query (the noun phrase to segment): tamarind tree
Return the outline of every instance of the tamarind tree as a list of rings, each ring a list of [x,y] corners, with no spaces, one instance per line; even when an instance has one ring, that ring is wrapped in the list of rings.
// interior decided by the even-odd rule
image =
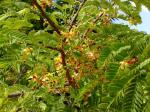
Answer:
[[[122,19],[128,22],[132,25],[143,23],[139,14],[143,5],[150,10],[150,0],[144,0],[140,1],[136,0],[1,0],[0,3],[0,91],[0,112],[149,112],[150,110],[150,57],[150,36],[146,33],[131,29],[126,25],[116,23],[117,19]]]

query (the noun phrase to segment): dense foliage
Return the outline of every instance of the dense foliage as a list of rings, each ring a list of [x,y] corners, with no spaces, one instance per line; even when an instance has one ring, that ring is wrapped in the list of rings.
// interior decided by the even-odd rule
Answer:
[[[123,19],[133,25],[141,24],[141,18],[139,15],[142,5],[150,9],[150,0],[67,0],[1,0],[0,3],[0,112],[149,112],[150,110],[150,36],[144,32],[140,32],[136,30],[132,30],[126,25],[116,24],[117,19]]]

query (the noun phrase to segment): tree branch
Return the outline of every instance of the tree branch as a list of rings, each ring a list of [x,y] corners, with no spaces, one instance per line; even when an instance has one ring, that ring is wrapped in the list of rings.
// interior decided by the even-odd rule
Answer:
[[[66,58],[66,54],[65,53],[63,43],[64,45],[64,41],[63,40],[62,47],[60,49],[56,47],[49,46],[45,46],[45,47],[50,49],[53,50],[59,51],[61,53],[62,63],[63,66],[66,72],[66,76],[69,83],[72,87],[76,88],[77,86],[75,85],[77,85],[74,79],[71,77],[69,68],[67,68]],[[45,12],[42,8],[38,3],[36,0],[33,0],[33,4],[40,10],[43,17],[44,18],[48,21],[49,25],[52,26],[57,33],[57,34],[61,36],[62,34],[61,33],[53,21],[47,16]]]
[[[70,27],[69,30],[70,31],[75,23],[75,21],[81,9],[87,0],[83,0],[83,1],[79,7],[79,8],[75,14],[74,15],[72,19],[69,24]]]
[[[69,68],[67,66],[66,59],[66,55],[63,49],[61,52],[62,64],[66,72],[66,76],[69,83],[69,85],[70,85],[74,88],[78,88],[78,86],[74,78],[71,77]]]
[[[45,12],[42,8],[38,3],[36,0],[33,0],[33,4],[39,9],[43,17],[48,21],[49,25],[53,27],[54,31],[56,31],[60,36],[61,34],[61,33],[58,28],[52,20],[47,16]]]

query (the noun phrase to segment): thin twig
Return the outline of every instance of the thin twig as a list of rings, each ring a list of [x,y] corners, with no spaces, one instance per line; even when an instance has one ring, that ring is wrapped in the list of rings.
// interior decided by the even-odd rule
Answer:
[[[105,13],[100,13],[93,22],[95,24],[104,14]]]
[[[79,8],[75,14],[74,15],[69,24],[70,27],[69,30],[70,31],[75,23],[77,17],[80,11],[87,0],[83,0],[83,1],[79,7]]]
[[[92,28],[88,28],[81,37],[83,39],[87,37],[88,33],[90,33],[92,30]],[[97,19],[94,19],[92,23],[94,24],[102,17],[104,13],[100,13],[96,18]]]
[[[45,48],[49,48],[49,49],[61,52],[61,49],[56,47],[49,46],[45,46]]]
[[[60,53],[61,49],[59,48],[48,45],[46,46],[42,45],[38,44],[38,47],[40,45],[40,47],[47,48],[52,50],[59,51]],[[32,46],[30,45],[37,46],[37,44],[30,43],[27,43],[25,44]],[[21,43],[20,42],[20,44],[21,44]]]

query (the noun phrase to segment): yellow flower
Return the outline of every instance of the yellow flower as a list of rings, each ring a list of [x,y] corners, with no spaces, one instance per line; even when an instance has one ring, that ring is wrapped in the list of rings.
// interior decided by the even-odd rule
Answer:
[[[71,32],[61,32],[61,34],[62,34],[64,38],[70,38],[70,39],[74,37],[75,36],[75,32],[73,31],[69,31]]]
[[[33,48],[25,48],[24,50],[23,48],[23,53],[31,53],[33,50]]]
[[[63,68],[62,65],[62,59],[60,54],[58,57],[54,58],[56,70],[61,70]]]
[[[90,51],[86,53],[88,59],[92,61],[93,60],[97,59],[99,57],[98,53],[93,51]]]
[[[127,61],[121,61],[120,64],[120,69],[123,70],[124,70],[128,65]]]
[[[23,48],[22,55],[24,60],[26,60],[33,50],[33,48],[25,48],[24,50]]]

